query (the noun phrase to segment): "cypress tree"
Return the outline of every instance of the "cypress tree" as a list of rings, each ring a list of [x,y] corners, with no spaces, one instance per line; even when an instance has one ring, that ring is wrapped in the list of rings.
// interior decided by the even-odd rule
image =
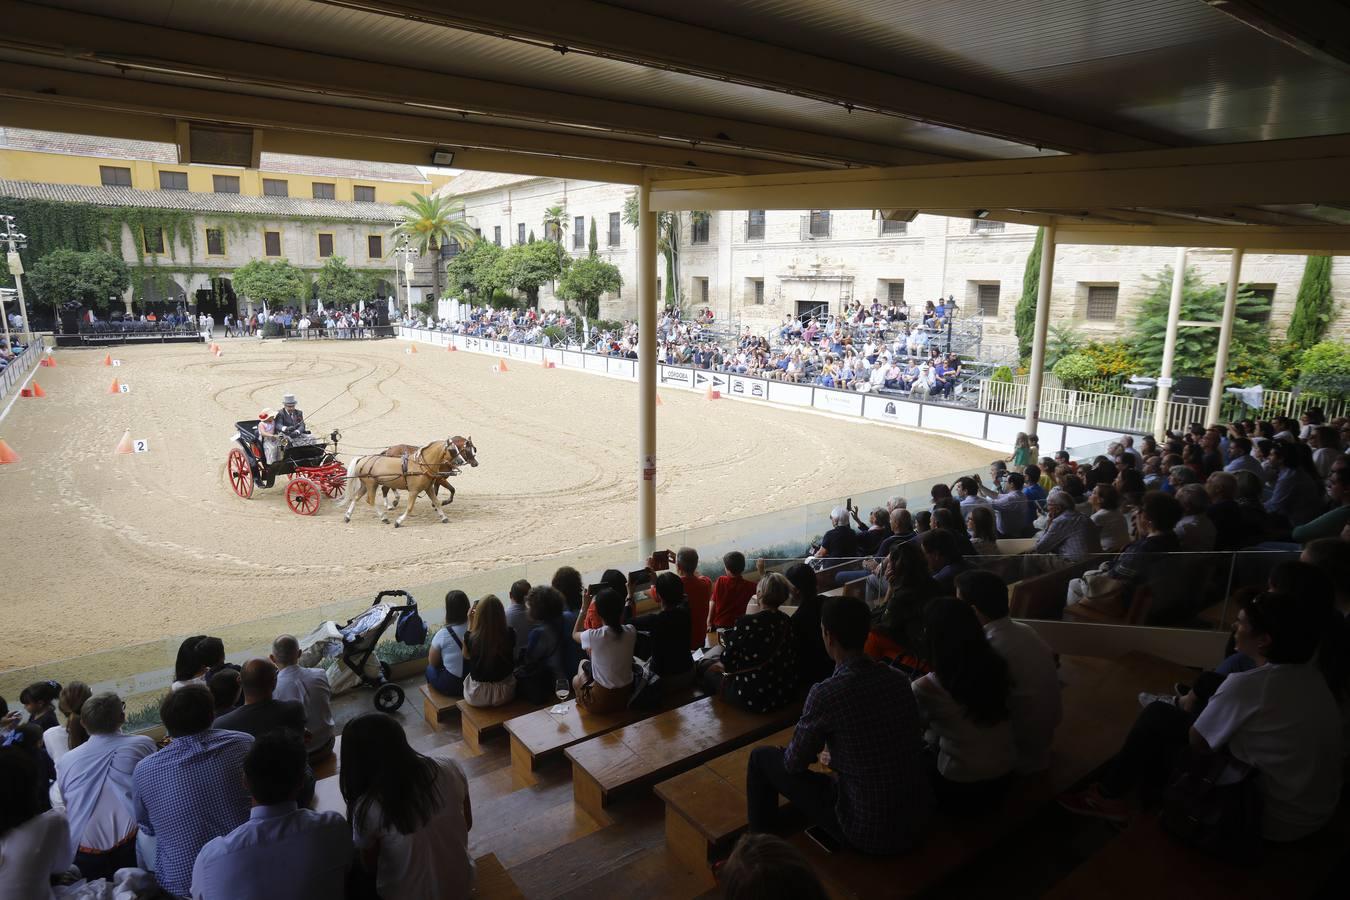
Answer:
[[[589,247],[589,256],[593,258],[597,256],[598,250],[597,226],[595,217],[591,217],[588,243]]]
[[[1043,248],[1044,227],[1038,228],[1032,249],[1028,257],[1024,271],[1022,293],[1015,308],[1014,325],[1020,357],[1026,358],[1030,356],[1034,333],[1039,277]]]
[[[1294,308],[1287,331],[1287,340],[1295,346],[1306,349],[1319,342],[1325,333],[1333,316],[1333,302],[1331,284],[1331,256],[1309,256],[1306,261],[1304,273],[1298,290]]]

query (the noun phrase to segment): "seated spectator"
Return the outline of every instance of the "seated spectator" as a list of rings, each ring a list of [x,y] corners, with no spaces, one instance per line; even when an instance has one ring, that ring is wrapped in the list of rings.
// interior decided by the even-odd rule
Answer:
[[[92,692],[88,685],[80,681],[73,681],[62,688],[58,696],[58,708],[66,717],[66,724],[64,728],[59,726],[45,729],[42,734],[43,743],[47,754],[53,764],[57,764],[68,751],[81,745],[89,737],[82,723],[81,711],[84,702],[92,696]]]
[[[381,713],[367,713],[347,722],[342,734],[339,782],[360,863],[368,871],[375,871],[376,891],[381,900],[469,897],[474,883],[474,864],[468,852],[468,833],[474,822],[466,777],[454,759],[431,758],[413,751],[399,722]],[[531,590],[557,593],[551,587],[537,586]]]
[[[83,703],[80,720],[89,737],[63,756],[57,767],[57,785],[64,804],[70,830],[70,856],[86,879],[112,878],[118,869],[137,866],[136,841],[138,829],[132,810],[132,776],[137,763],[155,751],[154,741],[142,735],[123,735],[120,730],[125,721],[124,702],[114,693],[103,693],[89,698]]]
[[[989,507],[978,506],[970,509],[966,519],[966,525],[971,542],[974,556],[997,556],[999,553],[994,513]]]
[[[1272,464],[1276,473],[1276,478],[1270,498],[1265,502],[1265,508],[1270,514],[1281,516],[1293,527],[1301,526],[1320,515],[1323,510],[1326,495],[1316,470],[1313,465],[1311,452],[1305,445],[1277,441],[1272,451]]]
[[[550,584],[561,593],[564,599],[563,622],[563,630],[565,634],[570,634],[576,618],[581,615],[583,603],[584,586],[581,575],[576,569],[570,566],[563,566],[556,571]],[[583,655],[579,646],[570,641],[565,641],[563,650],[565,671],[575,672]],[[469,628],[472,629],[472,617]],[[519,653],[518,646],[514,651]]]
[[[1215,548],[1217,532],[1213,523],[1207,514],[1209,503],[1208,495],[1204,486],[1195,483],[1182,486],[1175,495],[1182,508],[1183,515],[1174,528],[1183,551],[1188,552],[1209,552]]]
[[[1142,536],[1127,546],[1121,555],[1069,582],[1066,605],[1081,603],[1110,615],[1121,616],[1127,610],[1137,587],[1147,582],[1167,554],[1180,551],[1180,544],[1174,529],[1183,512],[1177,499],[1160,491],[1150,491],[1145,496],[1136,517],[1135,533]]]
[[[973,507],[986,507],[992,505],[988,499],[980,495],[978,479],[972,476],[964,476],[956,481],[953,487],[953,494],[959,502],[959,510],[963,518]]]
[[[1047,491],[1042,482],[1042,469],[1037,465],[1029,465],[1024,472],[1025,482],[1023,493],[1028,502],[1027,515],[1027,531],[1030,531],[1031,524],[1038,515],[1048,496]]]
[[[1271,517],[1266,511],[1262,498],[1264,480],[1251,472],[1241,471],[1234,475],[1237,486],[1237,502],[1242,519],[1243,532],[1246,537],[1243,546],[1250,546],[1265,540],[1272,528]]]
[[[971,568],[970,564],[963,559],[955,533],[942,529],[935,529],[924,533],[920,539],[920,545],[933,578],[944,591],[952,591],[956,575]]]
[[[174,675],[175,679],[171,686],[171,690],[177,690],[186,684],[193,682],[205,683],[204,677],[207,670],[207,666],[198,649],[200,642],[206,639],[207,635],[196,635],[186,638],[181,642],[177,652],[174,669]]]
[[[1089,518],[1078,511],[1073,497],[1066,491],[1056,490],[1051,492],[1047,500],[1048,521],[1045,530],[1035,539],[1034,552],[1058,557],[1062,564],[1077,563],[1087,560],[1091,555],[1101,551],[1095,526]]]
[[[869,516],[868,525],[859,527],[856,537],[856,549],[859,556],[873,556],[883,541],[891,535],[889,524],[889,514],[887,510],[879,507],[872,510]],[[857,509],[851,511],[855,521],[857,518]]]
[[[210,840],[197,855],[192,873],[192,900],[214,900],[227,897],[239,900],[270,900],[274,897],[342,898],[352,855],[352,831],[341,813],[312,811],[298,802],[309,772],[306,752],[299,734],[282,730],[255,739],[243,761],[243,779],[253,803],[248,820],[226,835]]]
[[[912,683],[929,751],[929,765],[940,806],[963,812],[982,806],[999,797],[1018,758],[1009,710],[1010,676],[1007,662],[991,648],[971,607],[952,598],[939,598],[930,608],[926,634],[933,670]]]
[[[1248,471],[1264,479],[1265,473],[1261,463],[1252,456],[1253,443],[1248,437],[1234,437],[1229,440],[1228,449],[1228,461],[1224,468],[1225,472],[1234,474],[1240,471]]]
[[[682,582],[691,618],[690,651],[699,650],[705,645],[708,627],[709,611],[713,587],[710,579],[698,573],[699,557],[695,549],[688,547],[682,547],[673,556],[677,574]]]
[[[324,669],[299,666],[300,651],[297,640],[292,635],[281,635],[274,641],[270,659],[278,669],[276,686],[272,694],[276,700],[297,700],[305,710],[306,746],[311,762],[317,763],[326,758],[331,751],[335,740],[335,727],[331,705],[331,689]]]
[[[750,599],[755,594],[756,588],[755,584],[743,578],[746,562],[744,555],[738,551],[731,551],[723,556],[724,574],[714,582],[711,597],[707,630],[712,631],[732,627],[743,616]]]
[[[1005,538],[1018,538],[1028,535],[1031,529],[1030,524],[1035,517],[1026,494],[1025,477],[1021,472],[1011,472],[1005,474],[992,490],[980,484],[980,490],[983,495],[991,498],[998,536]]]
[[[1331,509],[1308,522],[1295,528],[1291,536],[1294,541],[1304,543],[1321,538],[1336,537],[1350,522],[1350,467],[1342,467],[1332,472],[1328,482],[1329,494],[1332,505]]]
[[[511,702],[516,696],[514,632],[507,623],[503,605],[495,595],[489,594],[478,601],[469,615],[469,627],[465,635],[463,648],[464,666],[463,692],[465,701],[474,707],[496,707]],[[578,574],[577,583],[579,596],[580,578]],[[555,573],[554,584],[560,579]],[[577,616],[573,615],[571,622],[575,623]]]
[[[887,593],[883,596],[884,602],[873,612],[873,624],[863,650],[872,659],[891,661],[910,672],[927,672],[929,655],[925,638],[925,631],[929,606],[943,591],[929,571],[929,564],[921,547],[913,541],[895,548],[889,560],[886,572]]]
[[[196,649],[199,658],[206,667],[204,679],[208,684],[215,674],[222,671],[233,671],[238,673],[241,667],[226,661],[225,647],[222,639],[208,635],[199,642]]]
[[[445,595],[445,624],[433,636],[428,653],[428,664],[425,675],[428,684],[442,694],[452,697],[462,697],[464,668],[463,643],[468,630],[469,600],[464,591],[452,590]]]
[[[525,600],[531,589],[530,583],[524,579],[519,579],[512,584],[509,590],[509,602],[505,611],[507,622],[515,634],[515,648],[518,661],[523,657],[528,643],[529,635],[535,623],[531,620]],[[564,607],[566,607],[566,599],[564,595]]]
[[[1342,742],[1340,716],[1327,682],[1312,661],[1324,623],[1317,598],[1267,592],[1250,599],[1239,612],[1235,632],[1238,649],[1256,662],[1256,668],[1228,675],[1198,717],[1188,709],[1189,704],[1151,703],[1144,709],[1101,781],[1082,792],[1062,796],[1059,803],[1071,812],[1123,822],[1130,816],[1129,794],[1138,787],[1154,796],[1172,775],[1173,760],[1188,749],[1193,757],[1226,750],[1237,762],[1255,769],[1262,799],[1261,822],[1264,839],[1288,843],[1320,830],[1333,817],[1341,791]]]
[[[630,585],[627,577],[622,571],[615,569],[607,569],[601,576],[600,583],[610,588],[624,600],[623,621],[630,622],[635,610],[634,591]],[[587,606],[588,591],[583,591],[583,630],[602,629],[605,625],[593,600],[593,596],[589,597],[591,602]],[[567,642],[575,646],[576,642]]]
[[[723,654],[702,669],[701,685],[705,693],[716,695],[749,712],[765,713],[784,707],[796,697],[799,677],[796,643],[791,619],[778,609],[790,597],[791,585],[780,573],[768,573],[760,579],[755,593],[761,611],[740,618],[733,627],[722,632],[720,638]]]
[[[785,575],[792,587],[791,601],[796,607],[792,619],[802,683],[807,688],[827,677],[833,672],[834,664],[826,651],[820,632],[820,618],[822,599],[818,594],[815,570],[803,563],[797,563],[788,568]]]
[[[50,879],[66,872],[71,862],[71,838],[66,816],[60,811],[50,809],[47,799],[47,780],[33,754],[17,747],[7,746],[0,748],[0,883],[3,896],[17,900],[54,900]]]
[[[958,598],[972,607],[990,645],[1007,663],[1011,680],[1009,708],[1017,755],[1015,769],[1020,775],[1040,772],[1048,768],[1053,735],[1062,718],[1061,692],[1055,654],[1031,626],[1013,620],[1009,615],[1007,586],[991,572],[977,570],[959,575],[956,582]]]
[[[28,723],[44,734],[46,730],[59,727],[56,708],[62,689],[60,683],[50,680],[33,683],[20,691],[19,700],[29,715]]]
[[[141,832],[155,839],[154,873],[161,889],[174,896],[189,895],[193,865],[202,847],[212,839],[229,833],[249,818],[250,799],[241,779],[243,760],[254,740],[250,735],[213,728],[214,703],[208,688],[199,684],[187,684],[167,695],[160,705],[161,720],[171,739],[168,746],[140,760],[132,775],[132,807]]]
[[[912,848],[926,832],[933,807],[931,788],[925,777],[920,723],[915,697],[902,673],[868,659],[862,650],[870,627],[867,606],[855,598],[831,597],[821,612],[823,640],[836,666],[835,673],[811,689],[788,748],[759,747],[750,754],[746,783],[749,830],[753,835],[771,831],[776,821],[780,795],[843,845],[871,854],[899,853]],[[814,772],[808,768],[819,758],[835,771],[837,778]]]
[[[241,680],[240,671],[233,669],[222,669],[209,677],[207,685],[212,694],[215,705],[215,713],[218,718],[235,709],[241,695]]]
[[[1318,425],[1311,430],[1307,445],[1312,451],[1312,458],[1313,466],[1319,476],[1324,480],[1329,477],[1334,462],[1344,456],[1339,435],[1336,429],[1325,425]]]
[[[1210,501],[1206,514],[1215,529],[1215,549],[1222,551],[1238,550],[1247,545],[1250,538],[1254,544],[1259,536],[1245,534],[1242,511],[1237,502],[1237,479],[1231,472],[1220,471],[1211,474],[1206,480],[1205,489]]]
[[[683,582],[679,576],[670,572],[664,572],[655,577],[654,592],[660,603],[660,610],[635,618],[633,625],[639,634],[638,655],[647,660],[650,672],[659,677],[660,691],[671,691],[688,687],[693,681],[694,662],[688,645],[690,611],[685,599]]]
[[[786,841],[773,835],[747,833],[739,838],[730,856],[718,875],[718,881],[723,900],[765,900],[772,897],[781,900],[828,900],[829,895],[806,859]]]
[[[570,641],[562,626],[564,601],[560,592],[550,586],[539,585],[530,589],[525,602],[531,623],[526,650],[515,671],[518,695],[535,704],[543,704],[553,697],[556,683],[568,683],[571,674],[563,668],[565,661],[564,644]]]
[[[239,676],[245,704],[217,718],[214,724],[215,728],[242,732],[256,738],[275,730],[288,730],[303,741],[306,727],[306,712],[304,706],[297,700],[277,700],[274,696],[278,680],[277,667],[269,660],[258,658],[247,661]]]
[[[852,559],[860,556],[858,537],[848,523],[849,513],[844,507],[835,507],[830,514],[832,526],[821,538],[819,547],[814,553],[815,557],[839,560]]]
[[[1120,496],[1112,483],[1103,482],[1095,485],[1090,498],[1093,510],[1090,519],[1097,529],[1102,550],[1106,552],[1120,552],[1130,541],[1130,535],[1125,516],[1120,510]]]
[[[954,509],[940,507],[933,512],[933,529],[945,531],[952,535],[956,543],[957,551],[963,558],[977,555],[964,519],[958,508]],[[955,501],[944,501],[952,504],[956,507]]]

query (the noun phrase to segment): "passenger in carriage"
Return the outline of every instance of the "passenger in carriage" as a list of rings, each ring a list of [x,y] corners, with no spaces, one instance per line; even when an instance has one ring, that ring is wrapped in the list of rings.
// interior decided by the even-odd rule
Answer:
[[[270,410],[264,409],[259,415],[258,435],[262,443],[266,462],[269,466],[277,462],[281,457],[281,450],[275,421]]]

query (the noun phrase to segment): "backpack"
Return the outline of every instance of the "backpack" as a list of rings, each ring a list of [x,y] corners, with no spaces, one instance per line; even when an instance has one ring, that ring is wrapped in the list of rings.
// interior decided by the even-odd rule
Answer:
[[[428,635],[428,629],[418,610],[414,608],[401,613],[395,628],[395,637],[398,642],[414,646],[420,646],[426,642]]]

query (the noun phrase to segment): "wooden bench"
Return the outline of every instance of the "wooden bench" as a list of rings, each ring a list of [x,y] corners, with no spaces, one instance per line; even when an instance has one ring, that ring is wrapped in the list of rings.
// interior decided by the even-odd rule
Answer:
[[[547,759],[561,754],[569,747],[691,702],[699,697],[692,686],[663,697],[660,707],[645,709],[627,709],[610,713],[598,714],[587,711],[573,700],[567,703],[567,712],[555,716],[549,709],[540,709],[506,722],[504,728],[509,733],[513,777],[517,784],[527,785],[534,782],[533,772]]]
[[[1024,578],[1010,585],[1009,598],[1010,613],[1016,618],[1049,619],[1061,619],[1069,583],[1073,578],[1079,577],[1090,568],[1095,568],[1099,563],[1093,560],[1068,565],[1049,572]]]
[[[512,719],[539,710],[539,706],[522,699],[497,707],[473,707],[463,700],[457,702],[461,720],[461,728],[463,740],[475,754],[481,753],[481,741],[485,738],[504,730],[505,723]]]
[[[434,731],[441,731],[441,724],[449,719],[457,711],[459,699],[442,694],[428,684],[422,684],[419,689],[423,696],[423,708],[424,718],[429,727]]]
[[[494,853],[489,853],[475,860],[475,885],[472,896],[486,900],[524,900],[524,896]]]
[[[599,821],[605,821],[604,809],[617,793],[653,783],[696,766],[706,760],[738,748],[795,722],[800,712],[799,702],[770,714],[750,714],[718,698],[708,697],[574,745],[565,751],[573,766],[573,802]]]

